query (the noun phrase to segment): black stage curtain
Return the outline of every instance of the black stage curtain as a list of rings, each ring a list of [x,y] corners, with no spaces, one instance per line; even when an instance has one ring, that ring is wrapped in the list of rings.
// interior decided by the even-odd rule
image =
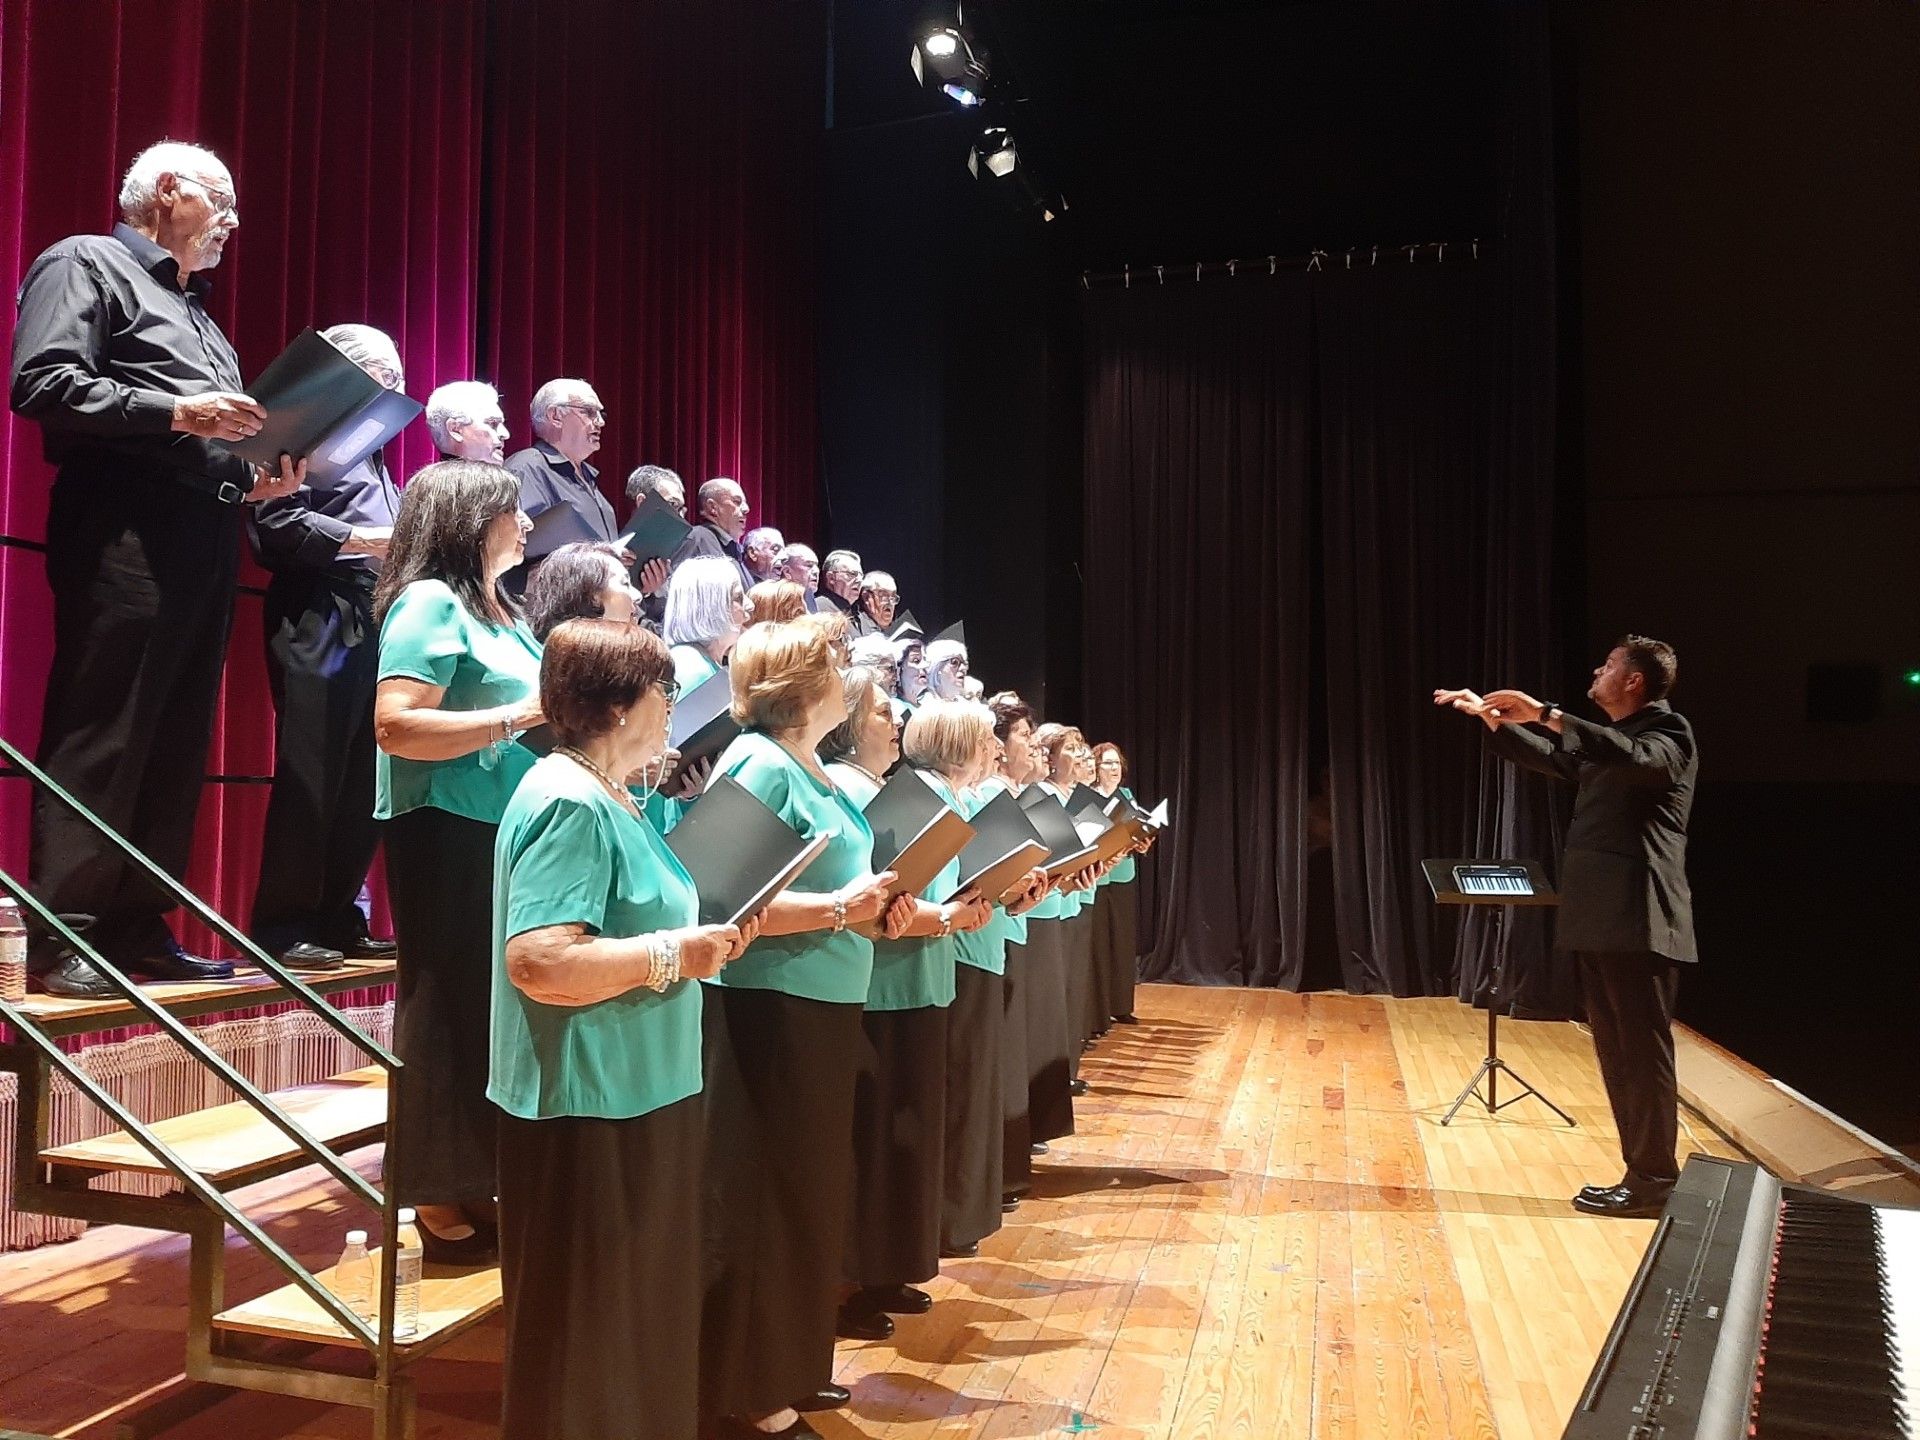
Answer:
[[[1555,864],[1561,795],[1487,756],[1478,723],[1431,706],[1435,686],[1512,684],[1551,690],[1567,673],[1561,654],[1555,446],[1555,282],[1548,58],[1544,22],[1516,17],[1500,253],[1355,265],[1203,283],[1136,284],[1088,291],[1085,449],[1088,732],[1127,748],[1143,800],[1170,796],[1176,825],[1144,870],[1141,935],[1148,978],[1215,984],[1338,985],[1357,993],[1488,995],[1492,938],[1478,911],[1464,923],[1432,905],[1418,865],[1424,856],[1531,856]],[[1572,1014],[1578,992],[1568,968],[1548,956],[1541,913],[1518,912],[1504,1007],[1535,1015]],[[1337,974],[1308,972],[1306,924],[1311,847],[1330,844]],[[1310,798],[1329,820],[1309,835]]]

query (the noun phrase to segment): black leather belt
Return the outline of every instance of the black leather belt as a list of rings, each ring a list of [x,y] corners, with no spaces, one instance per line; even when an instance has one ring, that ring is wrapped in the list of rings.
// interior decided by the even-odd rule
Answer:
[[[223,504],[234,505],[245,503],[249,491],[227,481],[220,481],[201,474],[175,469],[168,469],[163,472],[167,478],[181,485],[207,495]]]

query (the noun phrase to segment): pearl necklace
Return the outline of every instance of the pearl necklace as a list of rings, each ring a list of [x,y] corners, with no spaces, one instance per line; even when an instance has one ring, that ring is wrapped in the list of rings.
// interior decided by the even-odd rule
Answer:
[[[637,817],[641,814],[639,807],[626,787],[619,785],[597,764],[574,746],[557,746],[554,752],[565,757],[587,771],[597,779],[611,796],[617,800],[629,813]]]
[[[854,770],[871,781],[877,786],[884,786],[885,782],[881,776],[873,772],[850,757],[838,762]]]

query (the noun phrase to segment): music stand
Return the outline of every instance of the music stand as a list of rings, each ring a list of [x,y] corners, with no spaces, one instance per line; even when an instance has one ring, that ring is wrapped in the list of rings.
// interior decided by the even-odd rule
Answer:
[[[1570,1126],[1578,1123],[1503,1060],[1498,1053],[1497,1026],[1501,989],[1507,952],[1509,911],[1515,906],[1544,907],[1559,905],[1559,896],[1537,862],[1519,860],[1423,859],[1422,868],[1436,904],[1492,907],[1495,941],[1492,983],[1487,1006],[1487,1050],[1482,1062],[1452,1103],[1440,1123],[1447,1126],[1468,1098],[1475,1095],[1483,1077],[1488,1087],[1483,1100],[1489,1115],[1532,1094]],[[1497,1100],[1497,1077],[1503,1071],[1519,1086],[1519,1092],[1503,1102]]]

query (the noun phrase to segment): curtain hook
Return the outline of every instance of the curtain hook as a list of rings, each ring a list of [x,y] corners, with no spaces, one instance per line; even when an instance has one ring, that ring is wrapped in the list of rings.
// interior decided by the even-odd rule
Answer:
[[[1229,279],[1235,278],[1237,271],[1237,259],[1230,259],[1228,263]]]
[[[1401,247],[1407,252],[1410,265],[1414,262],[1416,250],[1420,247],[1411,244],[1406,246]]]
[[[1352,267],[1352,258],[1353,250],[1350,248],[1345,251],[1345,266],[1346,270],[1350,271]]]
[[[1156,275],[1159,284],[1164,285],[1164,267],[1159,264],[1154,267]]]
[[[1130,289],[1130,264],[1123,264],[1123,288]]]
[[[1376,245],[1372,247],[1370,266],[1377,266],[1379,247]]]
[[[1446,242],[1439,242],[1437,246],[1437,259],[1444,264],[1444,255],[1446,247]]]
[[[1478,241],[1477,237],[1472,242],[1472,256],[1477,262],[1478,256]]]
[[[1083,271],[1082,278],[1083,289],[1090,289],[1089,272]]]
[[[1269,273],[1270,277],[1276,275],[1277,263],[1277,256],[1269,254]]]
[[[1200,282],[1203,262],[1196,262],[1195,269],[1195,280],[1196,284]]]
[[[1321,262],[1325,252],[1316,249],[1311,252],[1307,268],[1308,272],[1321,270]]]

